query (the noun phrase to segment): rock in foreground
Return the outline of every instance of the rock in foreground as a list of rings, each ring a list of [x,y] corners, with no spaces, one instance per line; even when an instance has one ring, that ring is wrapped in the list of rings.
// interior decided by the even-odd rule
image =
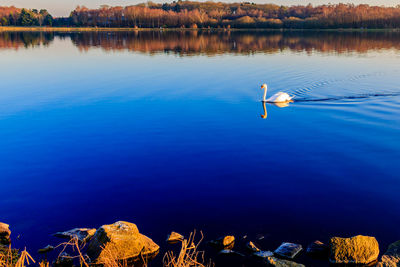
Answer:
[[[308,246],[306,252],[309,256],[322,259],[327,259],[329,255],[329,246],[317,240],[318,241],[315,241]]]
[[[258,252],[261,250],[256,246],[258,245],[256,245],[251,241],[249,242],[248,242],[246,246],[248,249],[249,250],[253,252]]]
[[[54,267],[73,267],[73,257],[71,257],[68,253],[64,252],[63,251],[53,263]]]
[[[351,238],[345,238],[335,237],[331,238],[330,243],[330,262],[337,264],[368,264],[372,262],[377,260],[379,253],[379,246],[377,241],[374,237],[364,236],[359,235]]]
[[[184,238],[184,236],[180,234],[175,232],[171,232],[171,233],[167,238],[166,242],[169,244],[175,244],[179,242],[182,242]]]
[[[52,247],[54,246],[48,245],[47,246],[43,248],[38,250],[38,253],[41,254],[45,254],[54,250],[56,248]]]
[[[0,245],[9,245],[11,243],[11,239],[10,238],[11,232],[8,224],[2,223],[0,221]]]
[[[148,259],[150,259],[158,254],[159,246],[149,238],[139,233],[139,231],[136,225],[132,223],[120,221],[113,224],[101,226],[97,231],[89,244],[87,253],[93,264],[104,264],[112,258],[121,261],[125,261],[128,263],[136,261],[142,257]]]
[[[302,246],[298,244],[290,243],[284,242],[286,243],[282,243],[279,248],[278,248],[273,252],[277,255],[286,258],[292,259],[302,250]]]
[[[382,257],[381,262],[376,266],[379,267],[400,267],[400,240],[390,245],[388,249]]]
[[[71,230],[62,232],[58,232],[54,234],[53,235],[53,236],[66,239],[71,239],[76,238],[81,242],[86,242],[90,240],[94,235],[96,231],[96,229],[92,228],[76,228]]]
[[[226,237],[222,237],[216,240],[211,241],[210,244],[212,246],[220,250],[225,249],[229,250],[233,249],[235,241],[235,237],[233,236],[224,236]]]

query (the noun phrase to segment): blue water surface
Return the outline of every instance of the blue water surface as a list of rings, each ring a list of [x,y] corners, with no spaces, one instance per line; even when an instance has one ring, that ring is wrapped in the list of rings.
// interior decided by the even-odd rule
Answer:
[[[28,44],[13,38],[12,45],[0,48],[0,185],[0,220],[10,224],[16,246],[33,251],[55,241],[49,234],[77,227],[94,227],[122,220],[136,223],[141,231],[162,245],[167,234],[172,230],[188,234],[193,229],[203,230],[208,240],[228,233],[253,238],[260,234],[265,236],[265,249],[274,249],[282,241],[298,242],[304,245],[316,239],[327,241],[330,236],[350,236],[360,234],[376,236],[384,252],[389,243],[400,239],[400,138],[400,49],[385,44],[392,42],[390,37],[361,51],[347,47],[346,43],[328,50],[321,49],[317,44],[305,45],[307,36],[295,47],[283,45],[271,50],[268,42],[261,48],[239,51],[222,47],[214,53],[190,47],[187,52],[182,47],[138,49],[146,40],[112,35],[86,36],[91,41],[82,46],[79,42],[83,34],[54,35],[48,43]],[[267,117],[264,113],[260,85],[265,82],[269,85],[269,95],[279,91],[295,94],[297,100],[285,107],[266,104]],[[124,40],[132,45],[102,45],[107,40]],[[373,42],[368,37],[358,36],[364,43]],[[216,37],[212,43],[224,42]]]

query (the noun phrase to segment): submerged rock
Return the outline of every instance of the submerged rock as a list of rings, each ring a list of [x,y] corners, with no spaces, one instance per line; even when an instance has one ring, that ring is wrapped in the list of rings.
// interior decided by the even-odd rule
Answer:
[[[292,259],[302,250],[302,246],[301,245],[292,243],[284,242],[274,251],[275,254],[282,257]]]
[[[224,236],[226,237],[222,237],[216,240],[211,241],[210,244],[212,246],[220,250],[221,249],[231,249],[234,247],[235,237],[233,236]]]
[[[166,242],[170,244],[175,244],[179,242],[182,242],[184,238],[184,236],[180,234],[175,232],[171,232],[171,233],[167,238]]]
[[[256,237],[257,241],[258,239],[259,241],[264,239],[266,237],[264,235],[260,234],[259,233]]]
[[[359,235],[351,238],[346,238],[334,237],[330,239],[330,262],[337,264],[368,264],[377,260],[379,253],[379,246],[377,241],[374,237],[364,236]]]
[[[149,238],[140,233],[136,225],[132,223],[121,221],[119,221],[113,224],[101,226],[96,232],[88,246],[87,253],[93,264],[104,264],[111,255],[119,261],[133,262],[139,260],[139,258],[151,259],[159,253],[159,246]]]
[[[62,232],[58,232],[54,234],[53,235],[53,236],[66,239],[71,239],[76,238],[81,242],[86,242],[90,240],[94,235],[96,231],[96,229],[92,228],[75,228],[70,230]]]
[[[285,267],[306,267],[302,264],[300,264],[292,261],[280,259],[275,257],[268,257],[265,259],[266,263],[270,266]]]
[[[43,248],[38,250],[38,253],[41,254],[45,254],[54,250],[56,248],[52,247],[54,246],[48,245],[47,246]]]
[[[308,246],[306,252],[309,256],[319,258],[328,258],[329,254],[329,246],[317,240],[318,241],[315,241]]]
[[[244,255],[238,252],[228,249],[223,249],[225,250],[222,250],[218,253],[220,254],[227,255],[231,255],[240,257],[244,257]]]
[[[251,241],[249,243],[248,242],[246,246],[250,251],[254,252],[258,252],[261,250]]]
[[[391,244],[388,249],[382,257],[381,260],[382,261],[378,263],[377,267],[400,267],[400,240],[396,242]]]
[[[11,244],[11,240],[10,238],[11,232],[9,228],[9,225],[4,223],[0,222],[0,245],[7,245]]]

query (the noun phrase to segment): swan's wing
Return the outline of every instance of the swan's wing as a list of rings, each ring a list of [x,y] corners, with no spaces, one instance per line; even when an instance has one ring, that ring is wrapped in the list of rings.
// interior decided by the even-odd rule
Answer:
[[[273,95],[269,98],[268,97],[267,102],[278,102],[280,97],[282,93],[283,92],[279,92]]]
[[[266,100],[268,101],[266,102],[285,102],[290,101],[293,97],[290,96],[286,93],[282,92],[279,92],[275,94]]]
[[[285,93],[281,92],[280,92],[276,94],[277,98],[276,96],[276,102],[284,102],[288,101],[288,99],[289,95]]]

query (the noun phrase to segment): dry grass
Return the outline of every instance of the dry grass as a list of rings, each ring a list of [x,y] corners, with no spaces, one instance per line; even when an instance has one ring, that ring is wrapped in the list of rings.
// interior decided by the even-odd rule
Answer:
[[[15,266],[16,267],[24,267],[26,263],[26,265],[30,265],[30,261],[32,261],[34,264],[35,262],[34,260],[26,250],[26,248],[22,251],[20,256]]]
[[[35,263],[34,259],[31,256],[25,249],[19,254],[17,250],[11,249],[11,245],[6,249],[2,249],[0,252],[0,267],[24,267],[29,265],[32,263],[30,262]]]
[[[78,259],[81,267],[86,266],[84,267],[89,267],[88,260],[89,259],[82,254],[82,250],[85,245],[85,243],[79,242],[78,238],[74,237],[67,242],[62,243],[55,247],[55,249],[59,248],[60,247],[62,248],[57,259],[57,261],[59,261],[63,259],[68,259],[72,261],[76,259]],[[75,256],[71,256],[63,255],[63,254],[67,249],[71,249],[73,252],[77,252]]]
[[[42,261],[39,263],[39,267],[49,267],[50,265],[48,261]]]
[[[107,248],[104,249],[105,254],[104,259],[104,266],[109,267],[124,267],[133,266],[133,264],[128,264],[128,261],[126,260],[120,260],[118,257],[117,251]],[[144,266],[147,266],[147,264],[144,264]]]
[[[172,251],[167,252],[164,257],[163,262],[163,267],[209,267],[213,266],[211,262],[207,264],[204,263],[204,251],[198,251],[198,248],[204,237],[203,233],[200,231],[201,236],[200,240],[195,243],[195,239],[196,231],[192,232],[189,237],[190,238],[182,240],[182,246],[179,255],[175,255]]]

